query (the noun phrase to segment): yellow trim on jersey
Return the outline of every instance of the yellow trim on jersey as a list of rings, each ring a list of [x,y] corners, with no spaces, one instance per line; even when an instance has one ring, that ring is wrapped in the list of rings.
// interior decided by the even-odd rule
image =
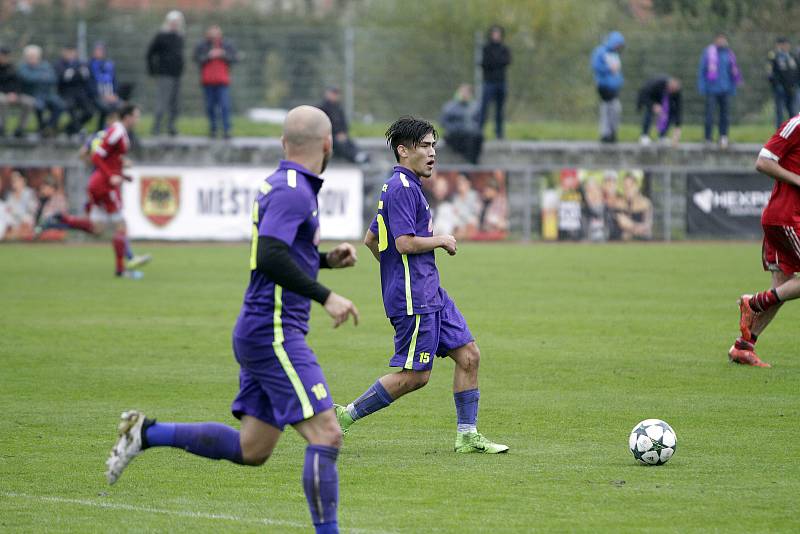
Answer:
[[[259,209],[258,200],[255,200],[253,204],[251,218],[252,222],[251,239],[250,262],[250,271],[257,269],[257,257],[258,235]]]
[[[275,304],[273,317],[274,331],[273,349],[282,367],[290,381],[301,404],[304,419],[309,419],[314,415],[314,411],[304,387],[283,346],[284,338],[281,315],[282,309],[282,286],[275,284],[274,294]]]
[[[402,254],[401,256],[404,269],[405,286],[406,306],[406,311],[407,315],[413,315],[413,308],[411,288],[410,271],[408,263],[408,259],[406,254]]]
[[[404,369],[412,369],[416,348],[417,338],[419,329],[420,321],[420,316],[418,313],[415,317],[415,327],[409,347],[407,355],[407,359],[404,366]]]

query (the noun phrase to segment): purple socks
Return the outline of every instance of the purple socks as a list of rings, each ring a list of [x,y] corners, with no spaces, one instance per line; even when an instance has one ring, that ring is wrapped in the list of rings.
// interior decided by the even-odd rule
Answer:
[[[193,454],[211,459],[226,459],[234,463],[243,464],[239,432],[231,427],[218,423],[195,423],[191,424],[171,423],[154,423],[145,428],[143,439],[143,448],[165,446],[183,449]]]
[[[318,445],[309,445],[306,449],[303,477],[303,484],[316,534],[331,534],[338,533],[337,513],[338,501],[338,473],[336,465],[336,460],[339,452],[337,448]]]
[[[364,417],[386,407],[394,401],[378,379],[369,389],[347,407],[348,412],[354,421]]]
[[[456,408],[458,432],[476,432],[476,426],[479,402],[480,394],[478,389],[473,389],[454,393],[454,399]]]

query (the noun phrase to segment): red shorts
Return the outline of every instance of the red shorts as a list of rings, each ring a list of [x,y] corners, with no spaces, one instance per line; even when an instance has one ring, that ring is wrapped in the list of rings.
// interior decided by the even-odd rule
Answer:
[[[88,187],[89,207],[96,206],[107,214],[111,215],[120,212],[122,208],[121,196],[119,188],[111,187],[105,178],[96,171],[90,178]]]
[[[800,226],[762,225],[764,236],[762,250],[762,260],[765,271],[774,271],[779,270],[788,276],[800,272]]]

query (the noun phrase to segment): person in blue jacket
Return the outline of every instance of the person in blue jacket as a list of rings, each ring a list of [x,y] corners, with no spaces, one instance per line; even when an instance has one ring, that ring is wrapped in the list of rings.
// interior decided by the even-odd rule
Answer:
[[[713,43],[704,49],[700,61],[698,71],[698,89],[701,95],[705,95],[705,139],[707,143],[711,143],[713,138],[714,116],[714,106],[719,109],[719,143],[722,148],[727,148],[728,144],[729,118],[729,99],[736,94],[737,86],[741,84],[742,80],[741,72],[738,66],[735,55],[730,48],[725,34],[720,33],[715,38]]]
[[[617,31],[610,32],[604,42],[593,50],[591,57],[591,66],[600,100],[600,109],[599,126],[601,142],[610,143],[616,142],[622,109],[619,95],[624,82],[620,53],[624,49],[625,41],[623,35]]]

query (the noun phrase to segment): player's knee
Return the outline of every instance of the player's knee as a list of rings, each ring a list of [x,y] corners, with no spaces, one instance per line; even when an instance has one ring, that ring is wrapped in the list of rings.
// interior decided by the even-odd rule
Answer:
[[[464,371],[471,372],[475,372],[479,368],[480,360],[480,351],[476,343],[470,342],[464,349],[463,357],[459,359],[459,365]]]
[[[413,371],[411,372],[405,373],[406,377],[406,387],[407,391],[412,391],[417,390],[423,387],[428,383],[430,376],[430,371]]]
[[[271,455],[271,450],[260,450],[253,448],[249,449],[245,446],[242,450],[242,461],[244,465],[253,466],[259,466],[265,464]]]
[[[324,426],[321,433],[321,438],[322,444],[330,447],[341,448],[342,444],[342,431],[337,421],[334,418],[333,422]]]

